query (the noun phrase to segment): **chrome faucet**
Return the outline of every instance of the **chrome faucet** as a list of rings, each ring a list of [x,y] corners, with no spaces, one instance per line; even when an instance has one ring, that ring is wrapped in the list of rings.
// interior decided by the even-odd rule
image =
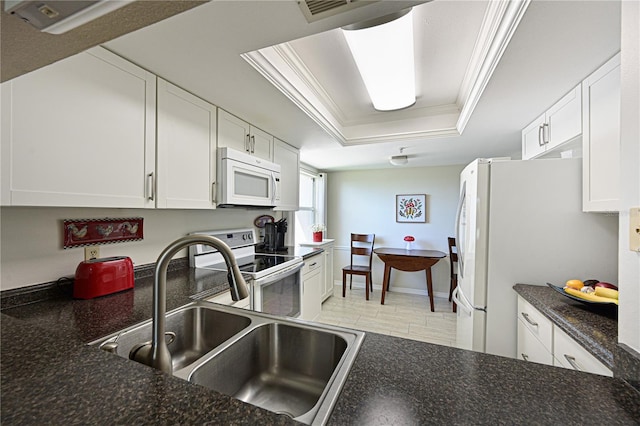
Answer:
[[[136,361],[153,367],[170,374],[172,373],[172,359],[165,338],[166,290],[166,277],[169,262],[178,251],[191,245],[198,244],[209,245],[219,250],[228,268],[228,280],[231,290],[232,299],[236,301],[246,298],[249,294],[247,286],[237,265],[235,257],[228,245],[221,240],[212,236],[196,234],[191,234],[175,241],[165,248],[158,258],[155,269],[153,295],[152,341],[136,345],[129,354],[129,358]]]

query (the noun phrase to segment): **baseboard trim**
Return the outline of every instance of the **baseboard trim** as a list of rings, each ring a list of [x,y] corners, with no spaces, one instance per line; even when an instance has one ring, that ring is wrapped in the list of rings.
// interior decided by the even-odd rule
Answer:
[[[418,289],[402,287],[396,285],[392,287],[392,292],[425,296],[429,296],[427,290]],[[342,281],[334,281],[334,286],[339,288],[337,291],[334,287],[334,294],[338,294],[336,292],[342,292]],[[443,292],[434,292],[434,297],[443,298],[448,298],[450,294]],[[364,289],[364,283],[353,283],[353,288]],[[373,286],[374,290],[382,291],[382,286],[374,284]]]

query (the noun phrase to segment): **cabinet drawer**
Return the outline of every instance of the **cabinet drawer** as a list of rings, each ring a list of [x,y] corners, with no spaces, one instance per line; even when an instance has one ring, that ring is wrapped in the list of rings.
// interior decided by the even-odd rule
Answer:
[[[553,351],[552,345],[553,327],[552,323],[549,319],[545,317],[534,307],[519,296],[518,299],[518,320],[521,320],[523,324],[540,342],[549,352]]]
[[[323,265],[323,261],[322,263],[323,258],[321,255],[317,255],[312,257],[304,260],[304,266],[302,270],[302,276],[320,269]]]
[[[544,346],[526,325],[524,319],[518,318],[517,343],[517,357],[522,360],[539,363],[547,365],[553,365],[553,356],[549,349]]]
[[[603,375],[613,377],[612,371],[609,369],[564,332],[557,327],[555,327],[553,342],[554,344],[554,354],[555,360],[554,365],[566,368],[590,373]]]

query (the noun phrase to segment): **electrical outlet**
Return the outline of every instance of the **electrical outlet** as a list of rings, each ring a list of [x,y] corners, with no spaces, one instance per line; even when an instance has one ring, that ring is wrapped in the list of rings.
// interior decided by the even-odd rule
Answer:
[[[85,261],[98,258],[100,255],[100,251],[99,246],[89,246],[84,248],[85,257]]]

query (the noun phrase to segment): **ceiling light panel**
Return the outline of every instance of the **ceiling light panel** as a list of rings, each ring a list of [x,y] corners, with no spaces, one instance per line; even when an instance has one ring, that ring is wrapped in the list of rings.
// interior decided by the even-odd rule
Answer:
[[[396,110],[410,106],[416,102],[415,86],[414,42],[413,29],[413,15],[410,11],[403,16],[390,22],[372,27],[354,30],[343,29],[343,33],[375,109],[382,111]]]

